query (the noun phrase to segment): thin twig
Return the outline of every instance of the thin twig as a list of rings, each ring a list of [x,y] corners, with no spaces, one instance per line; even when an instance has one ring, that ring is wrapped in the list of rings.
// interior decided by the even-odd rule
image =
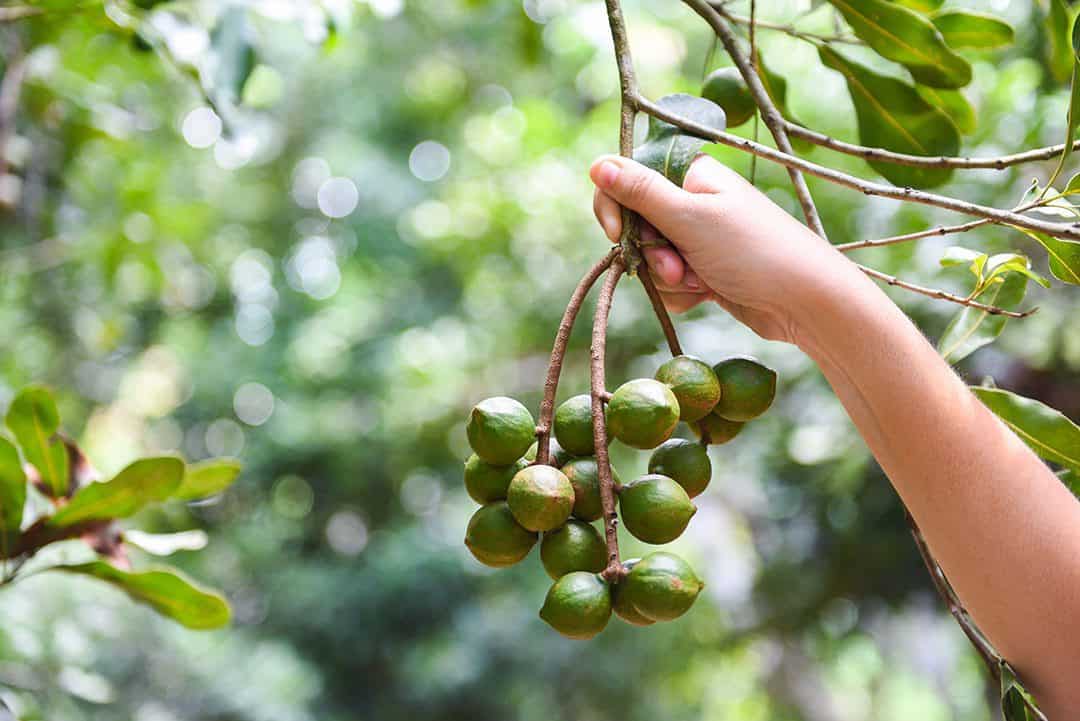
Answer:
[[[793,156],[793,151],[786,132],[783,118],[765,89],[753,65],[739,47],[737,37],[727,22],[706,0],[682,0],[711,26],[742,76],[760,112],[765,125],[770,131],[777,146],[784,155]],[[788,164],[788,172],[808,226],[821,237],[827,237],[818,212],[800,169]],[[644,110],[639,104],[639,109]]]
[[[967,298],[952,294],[942,290],[925,287],[902,280],[872,268],[862,265],[858,265],[859,269],[869,276],[885,282],[889,285],[897,287],[933,298],[980,310],[992,315],[999,315],[1014,318],[1025,318],[1036,312],[1037,308],[1021,312],[1012,311],[995,306],[989,305]]]
[[[785,119],[785,128],[789,135],[835,151],[873,161],[920,167],[946,169],[987,169],[1002,170],[1020,164],[1048,160],[1059,156],[1065,148],[1064,144],[1049,146],[1014,154],[994,157],[978,158],[947,156],[926,156],[912,155],[849,143],[806,128]],[[1073,149],[1080,149],[1080,140],[1074,142]]]
[[[649,299],[655,314],[661,326],[672,356],[680,356],[683,352],[674,325],[651,276],[648,272],[641,272],[639,277]]]
[[[1027,217],[1011,211],[994,208],[912,188],[902,188],[864,180],[820,165],[731,134],[714,129],[669,111],[642,97],[637,97],[636,105],[641,111],[678,127],[698,137],[748,152],[781,165],[799,170],[841,186],[857,190],[866,195],[882,197],[937,207],[969,215],[987,218],[1001,224],[1011,225],[1071,240],[1080,240],[1080,223],[1055,223]]]
[[[831,35],[825,35],[800,30],[791,24],[780,24],[732,14],[724,9],[719,3],[711,2],[710,4],[719,14],[730,22],[741,25],[748,26],[756,25],[758,28],[781,32],[795,38],[816,44],[821,43],[833,43],[857,45],[865,45],[861,40],[853,36]]]
[[[905,515],[918,551],[929,573],[936,590],[945,602],[949,611],[979,654],[993,677],[1000,682],[1000,663],[1002,659],[974,623],[960,601],[940,566],[934,558],[917,524],[911,514],[905,508]]]
[[[602,575],[610,582],[616,582],[624,572],[620,561],[617,532],[617,514],[615,509],[614,486],[609,457],[604,405],[606,396],[605,379],[605,361],[607,325],[614,291],[625,269],[621,258],[616,258],[610,266],[598,297],[593,323],[590,368],[593,434],[608,557],[608,563]]]
[[[537,431],[537,445],[536,464],[545,465],[550,461],[549,454],[555,398],[571,331],[581,307],[588,293],[599,277],[611,264],[620,250],[616,247],[590,268],[576,287],[567,305],[557,331],[551,355],[544,387],[544,395],[541,403]]]

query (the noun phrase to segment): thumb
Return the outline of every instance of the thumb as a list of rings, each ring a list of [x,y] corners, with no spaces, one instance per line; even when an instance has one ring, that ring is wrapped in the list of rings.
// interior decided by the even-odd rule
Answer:
[[[662,229],[666,225],[665,221],[670,215],[685,210],[691,196],[659,173],[631,159],[619,156],[609,155],[597,159],[590,168],[590,177],[597,187],[624,206],[639,213],[647,218],[656,226]]]

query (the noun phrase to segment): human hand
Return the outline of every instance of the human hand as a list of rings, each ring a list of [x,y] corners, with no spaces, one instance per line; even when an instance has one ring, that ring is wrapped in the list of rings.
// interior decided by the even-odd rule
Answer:
[[[713,300],[764,338],[795,343],[799,324],[816,297],[829,291],[831,275],[849,272],[853,266],[821,238],[802,225],[734,171],[707,155],[694,160],[681,189],[650,168],[620,156],[603,156],[593,163],[589,174],[597,188],[594,198],[594,211],[608,238],[617,243],[621,230],[621,205],[642,215],[641,237],[645,261],[668,309],[681,313],[706,300]],[[658,246],[660,234],[672,241],[672,247]]]

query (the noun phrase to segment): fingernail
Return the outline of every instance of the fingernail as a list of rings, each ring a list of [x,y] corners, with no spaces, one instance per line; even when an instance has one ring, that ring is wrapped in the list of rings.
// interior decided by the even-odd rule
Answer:
[[[616,182],[620,169],[614,162],[604,160],[597,169],[597,181],[600,186],[604,188],[611,188]]]

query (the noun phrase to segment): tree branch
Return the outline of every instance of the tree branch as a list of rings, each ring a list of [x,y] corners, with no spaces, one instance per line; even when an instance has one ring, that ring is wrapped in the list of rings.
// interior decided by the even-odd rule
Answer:
[[[636,99],[639,95],[629,42],[624,19],[619,0],[605,0],[607,14],[620,81],[620,114],[619,151],[622,156],[632,158],[633,154],[634,126],[637,112]],[[621,207],[622,229],[619,241],[623,259],[627,272],[635,275],[642,261],[639,246],[639,223],[636,213],[627,208]]]
[[[614,486],[609,458],[604,405],[606,396],[605,381],[605,362],[607,323],[614,291],[625,269],[622,259],[618,258],[613,261],[600,291],[595,311],[592,338],[590,371],[592,404],[592,420],[595,455],[598,471],[606,544],[608,552],[608,563],[602,575],[610,582],[616,581],[625,573],[620,561],[617,533],[617,514],[615,509]]]
[[[863,265],[858,265],[859,269],[872,278],[884,281],[889,285],[894,286],[933,298],[948,301],[956,304],[981,310],[992,315],[1000,315],[1015,318],[1025,318],[1036,312],[1037,308],[1021,312],[1012,311],[995,306],[989,305],[940,290],[917,285],[903,280]]]
[[[926,168],[985,169],[1003,170],[1015,165],[1052,159],[1060,155],[1065,148],[1064,144],[1049,146],[1019,153],[996,157],[978,158],[943,156],[923,156],[898,153],[880,148],[870,147],[849,143],[809,129],[784,119],[785,128],[789,135],[799,138],[828,149],[874,161]],[[1073,149],[1080,149],[1080,140],[1074,142]]]
[[[751,26],[783,33],[795,38],[815,44],[822,43],[834,43],[856,45],[864,45],[863,41],[853,36],[826,35],[798,30],[793,24],[781,24],[735,15],[725,10],[721,3],[709,2],[710,6],[729,22],[740,25]]]
[[[721,15],[705,0],[682,0],[711,26],[741,74],[758,108],[780,151],[791,156],[793,151],[785,129],[784,120],[763,85],[754,65],[742,52],[738,45],[738,40],[731,28]],[[813,231],[822,237],[827,237],[818,212],[800,169],[789,165],[788,172],[808,225]]]
[[[860,191],[866,195],[911,202],[937,207],[969,215],[986,218],[998,223],[1015,226],[1070,240],[1080,240],[1080,225],[1056,223],[1030,218],[1011,211],[986,206],[911,188],[902,188],[864,180],[765,146],[751,140],[713,129],[682,116],[672,113],[643,97],[638,97],[636,103],[640,110],[704,139],[748,152],[786,167],[795,168],[838,185]]]
[[[546,376],[537,429],[537,444],[536,465],[547,465],[550,459],[550,443],[555,397],[571,331],[581,307],[589,291],[603,272],[609,267],[619,252],[617,246],[590,268],[576,287],[567,305],[557,331]]]

